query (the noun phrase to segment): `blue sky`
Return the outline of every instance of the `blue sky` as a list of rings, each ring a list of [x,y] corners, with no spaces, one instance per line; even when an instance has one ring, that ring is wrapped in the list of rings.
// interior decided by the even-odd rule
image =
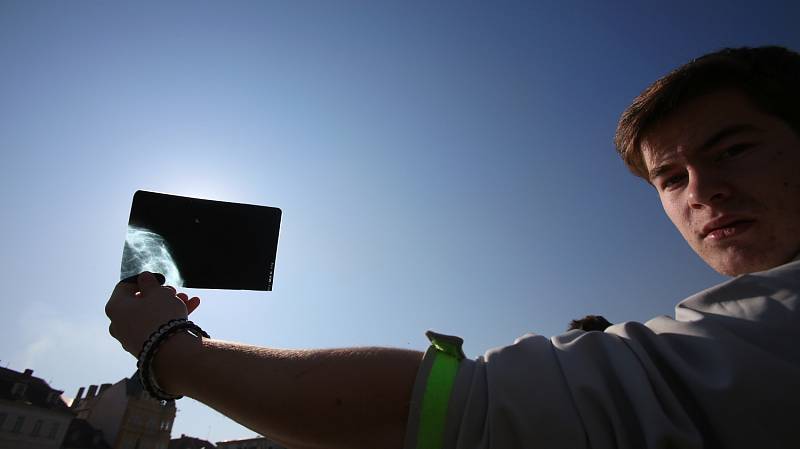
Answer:
[[[2,260],[0,310],[0,365],[21,371],[28,367],[70,397],[83,385],[114,382],[132,373],[136,362],[108,335],[103,307],[118,277],[131,197],[137,189],[280,207],[283,215],[273,292],[191,291],[204,299],[193,319],[216,338],[284,348],[384,345],[424,350],[426,329],[461,335],[471,358],[529,332],[550,335],[562,332],[570,319],[597,312],[617,323],[671,313],[679,299],[724,279],[698,260],[664,216],[653,189],[628,174],[611,144],[617,119],[630,100],[656,78],[693,57],[727,46],[778,44],[800,50],[797,2],[500,2],[34,2],[0,1],[0,187]],[[187,398],[181,401],[172,436],[184,433],[214,441],[253,436],[252,432]]]

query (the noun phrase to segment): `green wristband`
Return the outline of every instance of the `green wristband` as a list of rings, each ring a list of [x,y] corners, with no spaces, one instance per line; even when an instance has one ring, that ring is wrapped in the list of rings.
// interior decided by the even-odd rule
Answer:
[[[426,333],[432,344],[431,348],[434,349],[434,359],[427,380],[421,404],[419,427],[417,438],[417,449],[442,449],[444,441],[444,431],[447,417],[448,405],[459,366],[464,354],[461,348],[462,339],[429,332]]]

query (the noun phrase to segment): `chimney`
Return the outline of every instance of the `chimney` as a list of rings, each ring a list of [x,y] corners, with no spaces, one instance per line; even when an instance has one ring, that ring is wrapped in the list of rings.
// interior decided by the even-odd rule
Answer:
[[[33,370],[29,369],[25,369],[24,374],[23,372],[23,377],[24,377],[28,378],[32,376]]]
[[[72,401],[70,405],[70,408],[76,408],[81,400],[84,391],[84,387],[80,387],[75,397]]]
[[[94,397],[97,390],[97,385],[90,385],[86,396],[86,399],[90,399]]]
[[[103,383],[105,384],[101,384],[98,392],[97,393],[98,397],[100,395],[112,385],[109,383]]]

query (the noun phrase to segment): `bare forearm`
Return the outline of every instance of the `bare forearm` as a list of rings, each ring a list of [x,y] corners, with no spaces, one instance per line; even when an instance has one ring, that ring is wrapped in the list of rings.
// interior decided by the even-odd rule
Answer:
[[[306,351],[276,350],[214,340],[199,340],[185,334],[170,338],[155,361],[156,374],[165,390],[195,398],[256,431],[297,447],[308,448],[402,447],[412,388],[422,352],[385,348],[362,348]]]

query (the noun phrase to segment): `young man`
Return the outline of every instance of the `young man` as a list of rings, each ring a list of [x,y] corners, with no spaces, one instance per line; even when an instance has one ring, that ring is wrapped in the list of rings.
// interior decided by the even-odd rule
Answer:
[[[800,304],[800,82],[800,55],[778,47],[724,50],[696,60],[661,79],[640,95],[623,115],[617,133],[617,147],[630,169],[654,186],[668,216],[698,255],[719,272],[736,278],[679,302],[675,318],[659,317],[644,323],[621,323],[600,332],[573,331],[550,339],[529,334],[476,360],[464,360],[459,339],[430,333],[433,344],[426,354],[383,347],[317,351],[282,351],[211,340],[183,331],[162,341],[153,360],[152,377],[169,393],[190,395],[255,430],[297,448],[623,448],[796,447],[795,427],[800,417]],[[137,285],[118,284],[106,307],[112,333],[128,352],[137,356],[150,335],[169,319],[185,318],[200,301],[160,285],[151,274],[142,274]]]

